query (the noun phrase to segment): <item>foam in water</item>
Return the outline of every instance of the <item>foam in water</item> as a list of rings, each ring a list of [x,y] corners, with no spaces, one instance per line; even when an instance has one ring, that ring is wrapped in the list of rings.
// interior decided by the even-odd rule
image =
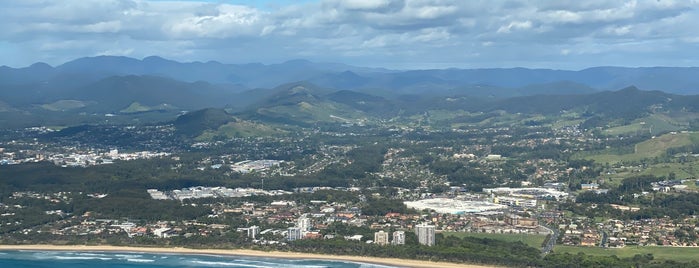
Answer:
[[[252,268],[305,267],[318,268],[393,268],[394,266],[379,265],[355,262],[308,259],[285,259],[269,257],[254,257],[203,255],[157,254],[134,252],[130,253],[120,252],[82,252],[60,251],[39,251],[24,250],[20,251],[6,251],[0,252],[0,267],[5,268],[35,267],[42,268],[91,268],[95,267],[108,268],[162,268],[185,267],[229,267]]]
[[[135,259],[127,258],[126,260],[129,262],[137,262],[146,263],[155,262],[155,260],[151,259]]]

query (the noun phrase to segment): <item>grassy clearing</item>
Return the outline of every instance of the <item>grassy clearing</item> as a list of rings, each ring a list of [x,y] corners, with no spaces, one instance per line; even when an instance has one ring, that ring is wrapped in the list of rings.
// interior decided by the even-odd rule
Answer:
[[[137,102],[132,102],[128,107],[121,110],[120,113],[133,113],[146,112],[151,110],[151,107],[143,105]]]
[[[693,158],[684,163],[663,163],[651,165],[644,169],[639,167],[616,168],[614,174],[601,174],[601,176],[610,187],[615,187],[619,185],[622,179],[635,176],[646,175],[652,175],[658,177],[668,177],[670,173],[674,173],[676,179],[684,179],[699,178],[699,159]]]
[[[301,102],[294,105],[283,105],[267,108],[258,109],[259,113],[275,117],[287,117],[293,120],[312,123],[313,122],[337,122],[344,123],[348,121],[348,120],[352,122],[360,118],[366,118],[362,113],[358,111],[340,104],[320,103],[315,104],[306,102]]]
[[[75,100],[60,100],[49,104],[45,104],[41,105],[41,108],[51,111],[65,111],[82,108],[88,105],[87,104],[87,103],[81,101]]]
[[[568,127],[578,125],[584,122],[584,119],[571,119],[567,120],[559,120],[555,122],[550,126],[555,129],[559,129],[564,127]]]
[[[615,255],[621,258],[628,258],[638,254],[644,255],[647,254],[653,254],[655,259],[668,260],[673,260],[683,262],[699,261],[699,247],[668,247],[650,246],[642,247],[628,246],[624,248],[611,248],[589,247],[585,247],[565,246],[559,245],[554,247],[554,252],[559,253],[566,253],[576,254],[579,252],[590,255],[607,256]]]
[[[456,232],[444,232],[443,234],[446,236],[455,236],[460,238],[464,237],[468,237],[485,238],[510,242],[520,241],[532,247],[536,248],[540,248],[546,236],[545,235],[523,234],[504,234],[482,233]]]
[[[694,177],[699,173],[699,169],[695,166],[691,164],[689,165],[686,164],[684,165],[677,163],[667,163],[663,164],[653,165],[641,172],[641,175],[665,176],[667,177],[670,173],[674,173],[676,178],[680,179],[684,179]]]
[[[644,130],[645,126],[639,122],[635,122],[627,125],[620,126],[609,128],[604,130],[603,133],[610,136],[624,135],[626,134],[637,133],[643,130]]]
[[[653,135],[658,135],[662,133],[666,133],[672,131],[677,131],[685,129],[689,126],[687,122],[679,121],[670,116],[663,114],[654,114],[647,117],[641,118],[636,120],[630,124],[608,128],[609,129],[604,130],[604,134],[612,136],[634,134],[641,132],[649,133]],[[685,120],[690,120],[686,118],[693,118],[690,116],[685,116]]]
[[[614,150],[607,150],[597,154],[579,155],[578,158],[581,158],[593,160],[598,163],[611,163],[638,161],[644,159],[663,156],[668,148],[674,148],[699,143],[699,133],[691,132],[685,133],[670,133],[638,143],[634,147],[633,153],[619,154],[614,152]]]
[[[691,136],[697,133],[680,133],[674,134],[670,133],[639,143],[635,147],[635,154],[639,154],[646,157],[653,157],[663,155],[668,148],[680,147],[693,144]]]

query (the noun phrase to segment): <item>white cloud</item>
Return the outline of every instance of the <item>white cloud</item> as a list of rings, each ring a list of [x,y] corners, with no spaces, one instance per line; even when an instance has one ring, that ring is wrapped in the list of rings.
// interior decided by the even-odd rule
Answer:
[[[392,2],[388,0],[342,0],[336,2],[341,7],[345,9],[354,10],[372,10],[386,7]]]
[[[259,34],[263,28],[260,24],[261,16],[260,12],[252,8],[243,6],[221,5],[216,8],[217,13],[213,15],[193,15],[186,17],[174,22],[168,29],[170,34],[174,37],[182,39],[202,37],[209,38],[228,38],[233,36]]]
[[[99,52],[98,52],[91,56],[109,55],[120,56],[131,56],[134,51],[134,49],[132,48],[127,48],[123,49],[112,49]]]
[[[498,67],[502,64],[519,63],[529,67],[559,62],[571,67],[612,64],[602,61],[606,54],[625,54],[631,65],[655,58],[666,63],[669,56],[684,59],[696,45],[699,28],[694,25],[699,21],[698,1],[667,0],[649,1],[632,0],[622,1],[591,0],[581,1],[512,0],[506,1],[462,0],[322,0],[273,6],[263,10],[252,6],[183,0],[160,1],[150,0],[64,0],[60,1],[20,0],[14,1],[0,1],[1,24],[0,40],[24,51],[33,51],[23,64],[52,60],[54,64],[78,57],[102,53],[140,57],[154,54],[178,60],[215,60],[233,62],[256,61],[281,61],[305,56],[312,60],[336,61],[377,66],[384,62],[404,62],[408,56],[411,62],[451,62],[455,67],[473,63],[485,67]],[[650,49],[636,55],[629,47],[637,48],[657,44],[664,51],[677,51],[657,54]]]
[[[514,30],[524,30],[531,29],[533,25],[531,21],[527,20],[528,21],[514,21],[505,26],[500,26],[502,27],[498,28],[497,33],[509,33]]]

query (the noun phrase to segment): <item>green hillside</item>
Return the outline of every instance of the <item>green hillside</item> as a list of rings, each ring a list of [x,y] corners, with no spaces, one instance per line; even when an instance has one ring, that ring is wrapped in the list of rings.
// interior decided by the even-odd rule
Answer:
[[[337,94],[309,83],[294,83],[275,88],[276,92],[253,106],[253,110],[246,114],[252,118],[295,124],[310,124],[322,122],[351,123],[361,121],[367,117],[365,113],[349,105],[335,101],[341,99],[355,105],[361,105],[362,101],[379,102],[383,100],[378,97],[371,98],[364,94],[347,94],[345,93]]]
[[[52,103],[46,104],[41,105],[41,109],[42,108],[49,111],[65,111],[82,108],[87,106],[88,104],[87,102],[76,100],[59,100]]]
[[[213,129],[205,130],[202,134],[195,138],[195,140],[202,141],[209,141],[221,138],[246,137],[275,136],[286,134],[287,131],[277,127],[250,121],[239,120],[234,122],[229,122],[214,130]]]
[[[662,156],[666,154],[667,149],[699,144],[699,133],[695,132],[691,132],[675,133],[673,132],[638,143],[633,148],[633,152],[627,153],[616,153],[609,150],[590,154],[578,155],[578,158],[581,158],[593,160],[599,163],[613,163],[633,161],[639,161],[639,160]]]
[[[173,123],[177,130],[177,132],[185,136],[196,137],[208,130],[215,130],[226,123],[238,121],[235,117],[227,113],[225,110],[221,109],[208,108],[206,109],[195,111],[179,116]]]
[[[165,111],[178,109],[175,106],[167,104],[162,104],[155,106],[150,106],[144,105],[138,102],[133,102],[127,107],[119,111],[119,113],[125,114],[140,113],[154,111]]]
[[[607,128],[603,130],[603,134],[615,136],[618,135],[635,135],[643,133],[648,133],[652,135],[657,135],[673,131],[685,130],[689,128],[691,121],[699,119],[699,114],[695,113],[681,112],[676,112],[674,113],[657,113],[641,118],[635,120],[629,124]]]

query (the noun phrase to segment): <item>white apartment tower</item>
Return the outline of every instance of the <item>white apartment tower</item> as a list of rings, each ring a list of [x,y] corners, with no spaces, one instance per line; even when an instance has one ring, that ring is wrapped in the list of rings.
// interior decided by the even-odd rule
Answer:
[[[425,223],[416,226],[415,231],[418,238],[418,242],[423,245],[430,246],[436,245],[435,244],[435,226],[433,225],[429,225]]]
[[[395,231],[394,233],[393,231],[392,239],[391,243],[394,245],[404,245],[405,243],[405,232],[403,231]]]
[[[389,237],[388,233],[382,230],[378,232],[375,232],[374,235],[374,243],[378,245],[387,245],[389,241],[388,242],[388,237]]]
[[[301,216],[297,221],[297,226],[302,232],[306,232],[311,230],[312,226],[311,224],[311,220],[304,215],[305,216]]]
[[[247,236],[253,239],[256,239],[256,236],[259,234],[260,230],[259,226],[252,226],[248,228],[247,229]]]
[[[300,228],[296,227],[289,227],[287,230],[287,240],[290,241],[294,241],[302,238],[302,232]]]

